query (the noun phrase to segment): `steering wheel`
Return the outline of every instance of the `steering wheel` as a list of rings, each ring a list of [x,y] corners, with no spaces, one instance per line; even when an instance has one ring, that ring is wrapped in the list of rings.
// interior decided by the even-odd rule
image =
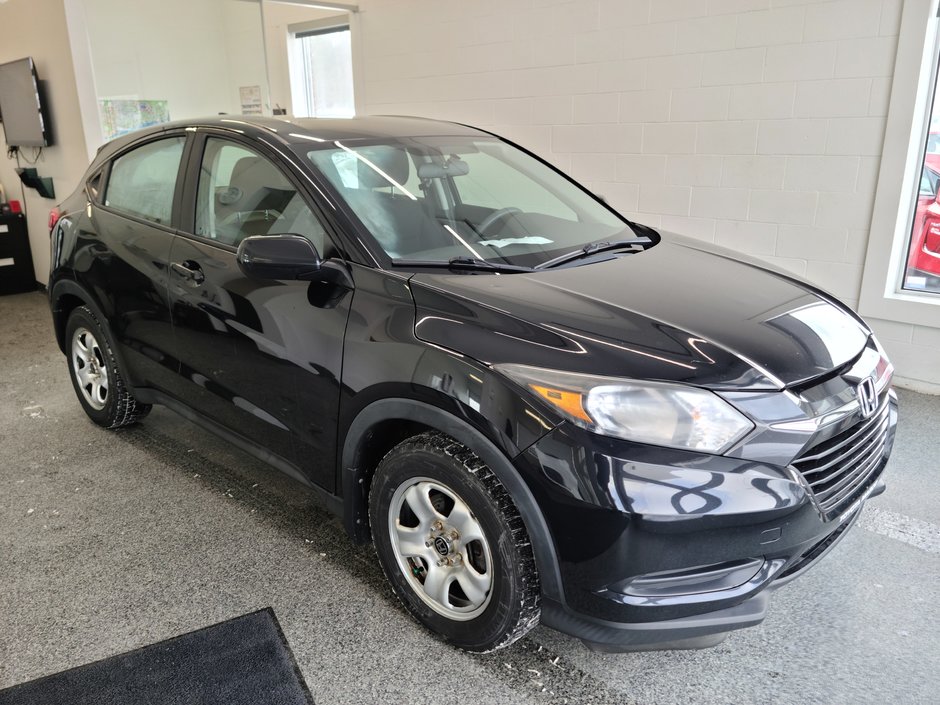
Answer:
[[[477,232],[481,237],[485,236],[487,230],[493,226],[497,222],[508,216],[513,215],[518,213],[522,213],[522,210],[516,207],[507,207],[496,210],[485,218],[477,226]]]

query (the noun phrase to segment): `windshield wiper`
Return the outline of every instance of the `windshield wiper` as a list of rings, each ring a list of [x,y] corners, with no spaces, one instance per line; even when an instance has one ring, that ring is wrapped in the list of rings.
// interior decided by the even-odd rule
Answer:
[[[513,265],[506,263],[492,262],[481,259],[463,256],[451,258],[448,263],[451,269],[464,269],[485,270],[503,272],[530,272],[533,268],[523,266]]]
[[[528,267],[488,261],[481,259],[463,256],[451,258],[448,262],[440,261],[408,260],[400,259],[393,260],[393,264],[398,266],[444,268],[456,270],[470,270],[512,273],[529,272],[534,270]]]
[[[640,245],[647,246],[652,244],[652,239],[645,237],[592,243],[573,251],[564,254],[537,265],[534,269],[537,270],[551,268],[600,253]]]

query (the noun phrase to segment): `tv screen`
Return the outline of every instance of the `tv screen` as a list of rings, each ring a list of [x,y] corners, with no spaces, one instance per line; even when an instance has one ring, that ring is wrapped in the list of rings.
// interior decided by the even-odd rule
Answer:
[[[7,145],[11,147],[42,147],[49,146],[49,134],[44,114],[38,79],[32,58],[29,57],[0,65],[0,115]]]

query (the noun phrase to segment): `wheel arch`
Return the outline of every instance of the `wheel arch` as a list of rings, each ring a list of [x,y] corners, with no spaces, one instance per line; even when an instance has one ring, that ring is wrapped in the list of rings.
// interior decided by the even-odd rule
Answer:
[[[368,494],[375,467],[387,451],[403,440],[426,430],[435,430],[446,434],[467,447],[486,463],[507,490],[522,518],[532,544],[543,594],[558,599],[562,597],[561,579],[553,540],[543,515],[530,489],[505,453],[490,439],[471,424],[431,404],[407,398],[389,398],[376,401],[361,410],[349,426],[343,443],[341,461],[344,527],[357,543],[366,543],[371,537],[368,516]]]
[[[53,323],[57,342],[59,347],[62,352],[67,354],[65,336],[65,331],[68,319],[72,311],[80,306],[87,305],[87,302],[77,294],[68,292],[70,293],[62,293],[54,302],[52,311],[53,313]]]
[[[50,300],[56,339],[60,349],[64,354],[68,355],[65,333],[69,317],[72,311],[81,306],[89,308],[101,325],[103,329],[113,353],[122,369],[126,371],[127,367],[121,351],[116,342],[107,316],[102,308],[91,294],[77,282],[66,279],[56,282],[50,289]]]

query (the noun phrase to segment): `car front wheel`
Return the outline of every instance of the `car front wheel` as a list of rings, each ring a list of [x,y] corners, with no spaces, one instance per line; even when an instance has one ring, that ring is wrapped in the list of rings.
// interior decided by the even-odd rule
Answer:
[[[370,520],[377,553],[384,571],[399,598],[417,620],[453,644],[469,651],[488,652],[509,645],[537,625],[540,613],[540,590],[535,563],[525,526],[508,493],[491,470],[470,450],[447,436],[432,431],[406,440],[387,454],[377,468],[370,495]]]

